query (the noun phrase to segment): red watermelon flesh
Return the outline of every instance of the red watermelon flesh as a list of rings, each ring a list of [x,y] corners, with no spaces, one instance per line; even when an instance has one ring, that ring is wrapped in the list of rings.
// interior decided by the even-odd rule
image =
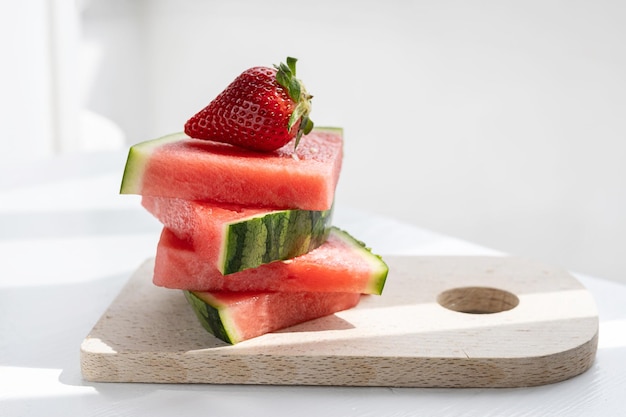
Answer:
[[[263,153],[251,151],[225,144],[208,141],[191,139],[183,134],[173,135],[133,146],[130,150],[120,193],[167,197],[260,207],[271,207],[284,209],[327,210],[331,208],[341,168],[343,151],[342,129],[322,128],[313,131],[302,138],[295,152],[293,141],[273,152]]]
[[[279,261],[227,275],[222,275],[214,264],[203,259],[195,252],[193,246],[187,241],[179,239],[172,231],[164,227],[157,249],[153,281],[155,285],[169,288],[196,291],[270,291],[293,292],[347,292],[369,294],[381,294],[389,268],[381,258],[373,254],[358,241],[345,232],[332,228],[327,241],[317,248],[305,254],[286,261]]]
[[[218,338],[232,344],[268,333],[283,329],[310,320],[318,318],[357,306],[361,295],[354,293],[327,293],[295,292],[289,293],[273,292],[184,292],[203,327]]]

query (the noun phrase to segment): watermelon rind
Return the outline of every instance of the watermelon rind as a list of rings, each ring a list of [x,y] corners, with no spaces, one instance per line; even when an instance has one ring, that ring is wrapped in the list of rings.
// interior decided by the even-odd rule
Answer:
[[[338,134],[342,136],[343,137],[344,128],[340,127],[326,126],[315,126],[313,130],[319,132],[326,132]]]
[[[284,210],[272,211],[225,225],[225,239],[218,263],[218,269],[225,275],[230,274],[276,261],[291,259],[297,256],[302,255],[318,247],[326,241],[330,232],[333,209],[323,211],[295,210]]]
[[[369,247],[363,242],[354,237],[346,231],[334,226],[330,229],[335,235],[352,248],[360,253],[361,257],[371,265],[372,272],[367,289],[364,290],[363,293],[381,295],[385,285],[389,270],[388,266],[380,255],[373,253]]]
[[[227,316],[223,317],[221,313],[222,308],[216,300],[210,298],[208,293],[204,294],[206,300],[201,299],[193,292],[185,290],[183,292],[187,300],[203,328],[211,334],[223,341],[233,344],[240,340],[233,325],[228,320]]]
[[[183,132],[177,132],[160,138],[146,141],[136,144],[130,147],[125,167],[120,189],[120,194],[138,194],[141,192],[143,177],[147,163],[152,153],[155,149],[168,143],[184,140],[190,138]]]

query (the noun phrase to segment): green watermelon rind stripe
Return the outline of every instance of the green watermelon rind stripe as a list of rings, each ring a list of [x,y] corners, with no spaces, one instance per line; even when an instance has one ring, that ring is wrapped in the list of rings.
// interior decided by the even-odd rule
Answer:
[[[120,189],[120,194],[140,194],[142,189],[143,177],[146,167],[154,150],[166,144],[185,140],[190,138],[184,132],[177,132],[160,138],[142,142],[130,147],[125,167]]]
[[[343,133],[344,129],[341,127],[321,126],[320,127],[316,126],[317,127],[314,127],[313,131],[320,132],[325,132],[338,134],[342,136],[343,138]]]
[[[238,342],[237,333],[224,317],[225,313],[217,301],[213,300],[205,300],[201,298],[192,291],[184,290],[183,292],[187,300],[203,328],[210,333],[221,340],[228,343],[233,344]]]
[[[332,232],[350,247],[359,252],[359,254],[371,267],[372,271],[368,284],[362,293],[377,295],[381,295],[385,285],[389,270],[388,266],[380,255],[374,254],[368,246],[363,242],[357,239],[347,232],[335,226],[332,227]]]
[[[218,260],[218,268],[222,274],[227,275],[275,261],[291,259],[297,256],[302,255],[322,245],[327,239],[331,228],[333,208],[323,211],[295,210],[279,210],[251,217],[231,223],[225,225],[223,250]]]

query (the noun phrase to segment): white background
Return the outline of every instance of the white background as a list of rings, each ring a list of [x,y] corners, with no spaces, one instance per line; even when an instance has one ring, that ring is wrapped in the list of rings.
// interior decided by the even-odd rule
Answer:
[[[344,126],[346,137],[346,157],[337,196],[338,203],[358,207],[515,254],[532,257],[580,272],[626,282],[626,76],[626,3],[619,1],[354,1],[324,0],[312,2],[280,1],[121,0],[63,1],[1,2],[0,7],[0,45],[5,54],[0,76],[0,163],[10,165],[54,157],[60,153],[113,149],[182,129],[182,125],[246,67],[278,63],[288,55],[299,57],[299,76],[315,96],[312,117],[317,124]]]

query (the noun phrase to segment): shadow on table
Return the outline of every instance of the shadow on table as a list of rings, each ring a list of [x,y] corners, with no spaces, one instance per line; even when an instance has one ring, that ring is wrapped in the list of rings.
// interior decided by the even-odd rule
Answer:
[[[79,283],[56,285],[21,286],[0,288],[0,309],[2,313],[0,320],[0,362],[3,366],[31,368],[64,369],[79,369],[79,353],[80,343],[131,275],[123,273]],[[50,300],[54,300],[54,304],[50,305]]]

